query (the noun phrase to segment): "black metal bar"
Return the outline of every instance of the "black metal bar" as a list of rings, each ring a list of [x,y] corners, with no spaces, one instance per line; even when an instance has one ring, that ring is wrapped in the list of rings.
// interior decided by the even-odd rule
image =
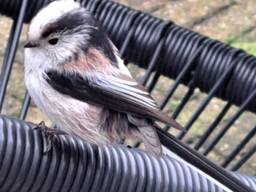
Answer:
[[[151,93],[158,81],[161,75],[160,73],[156,72],[155,73],[153,77],[146,88],[149,93]]]
[[[172,116],[173,119],[176,119],[187,103],[193,94],[195,89],[194,85],[193,84],[193,79],[191,83],[189,83],[189,88],[187,92],[183,98],[182,99],[180,103],[173,113]]]
[[[230,163],[240,152],[252,139],[255,136],[256,132],[256,125],[246,136],[239,144],[228,156],[222,164],[223,167],[227,167]]]
[[[223,168],[216,165],[207,159],[207,158],[200,154],[195,151],[184,144],[179,140],[170,134],[161,129],[157,129],[158,134],[160,138],[162,144],[164,145],[179,156],[199,169],[212,177],[235,192],[250,192],[254,191],[247,186],[242,183],[242,182],[235,178],[224,169]]]
[[[198,49],[192,57],[190,57],[189,61],[181,71],[178,75],[177,80],[171,88],[168,93],[164,100],[162,101],[161,108],[163,108],[174,93],[181,82],[186,75],[193,70],[195,70],[192,68],[196,67],[196,64],[194,63],[196,58],[197,58],[201,51],[204,46],[200,46],[199,51]],[[177,117],[182,110],[193,93],[193,90],[188,90],[188,91],[173,114],[173,117]],[[10,75],[11,66],[13,62],[8,62],[11,61],[9,60],[14,58],[14,56],[11,57],[12,50],[13,46],[11,46],[11,48],[7,58],[7,64],[9,65],[4,65],[4,67],[6,66],[5,70],[1,70],[4,71],[6,71],[5,75],[8,74],[6,78],[6,76],[2,79],[7,78],[6,84],[4,80],[2,85],[6,86]],[[121,49],[121,55],[123,56],[125,51],[127,48],[131,39],[133,34],[134,34],[134,29],[136,29],[136,27],[133,27],[132,30],[129,30],[129,32]],[[25,114],[27,109],[22,107],[22,110],[20,116],[25,118]],[[173,53],[180,54],[184,52],[182,52],[183,48],[185,50],[184,46],[186,45],[182,44],[181,49]],[[210,126],[211,129],[214,129],[219,122],[222,120],[220,119],[217,123],[213,122],[214,125],[214,123],[217,124],[213,126],[214,128],[213,128]],[[134,45],[133,46],[137,45],[141,43],[139,39],[138,42],[134,42],[133,41]],[[146,46],[144,46],[144,48],[149,50],[148,47],[150,47],[150,44],[146,44]],[[22,106],[29,106],[26,104],[30,102],[25,102],[26,100],[26,98]],[[153,82],[152,85],[155,85],[155,83],[159,77],[158,78],[156,74],[156,80],[152,81]],[[110,17],[113,22],[115,17],[111,18],[111,15],[109,12],[109,19]],[[179,37],[183,37],[190,33],[187,32],[186,35],[183,34],[179,36]],[[143,54],[143,58],[147,55],[145,50],[145,53],[141,54],[142,56]],[[195,119],[196,120],[204,109],[202,109],[202,110],[199,114]],[[150,76],[150,71],[147,75],[147,78],[151,77]],[[182,39],[181,38],[178,40],[180,44],[182,41]],[[178,67],[174,69],[176,70],[174,71],[178,71],[179,67]],[[144,32],[147,31],[146,28],[142,28],[145,30],[143,30]],[[178,56],[174,58],[177,60],[178,60],[179,57]],[[132,61],[137,62],[136,60],[137,58],[133,60],[131,59]],[[139,51],[143,46],[139,46],[141,47],[137,50]],[[211,54],[207,54],[210,56],[206,56],[210,58],[211,56]],[[97,5],[100,5],[98,4],[102,1],[98,1]],[[173,66],[168,66],[168,68],[171,68]],[[195,86],[199,87],[202,85],[197,85]],[[143,36],[143,33],[141,33],[140,36]],[[207,105],[210,100],[209,98],[209,101],[205,104]],[[16,26],[15,28],[15,32],[17,30]],[[0,90],[1,92],[2,87],[1,85]],[[144,66],[148,65],[149,62],[146,62],[148,63]],[[178,146],[171,146],[174,147],[180,147]],[[149,36],[149,33],[147,33],[147,36]],[[154,68],[154,66],[153,66],[151,72]],[[177,75],[178,74],[173,75],[176,77]],[[218,58],[218,62],[220,59],[221,58]],[[191,75],[192,74],[189,74],[189,78]],[[176,48],[180,46],[175,46]],[[150,57],[146,57],[149,58],[151,58],[151,54]],[[6,88],[6,87],[4,89],[4,93]],[[3,94],[3,98],[4,96],[6,94]],[[220,53],[220,48],[219,51],[218,53]],[[15,50],[14,53],[13,55],[15,55]],[[214,56],[217,57],[217,54]],[[150,61],[153,62],[153,59]],[[184,54],[185,55],[186,55],[185,51]],[[213,74],[213,76],[215,75],[217,74]],[[23,4],[24,2],[24,0],[23,0]],[[120,40],[119,36],[117,39],[119,38]],[[137,41],[137,40],[135,37],[136,41]],[[177,65],[177,63],[174,64]],[[215,68],[217,66],[216,64]],[[145,83],[147,81],[146,79]],[[180,151],[181,153],[183,152],[181,151]],[[113,12],[115,11],[114,9]],[[143,13],[138,13],[141,14]],[[130,31],[132,31],[133,29],[133,32]],[[182,32],[183,33],[184,29]],[[146,39],[148,38],[143,38]],[[165,52],[164,55],[166,54]],[[154,65],[156,64],[151,64]],[[205,77],[200,77],[203,78]],[[214,94],[217,92],[213,93]],[[0,108],[1,110],[1,105]],[[192,126],[193,122],[191,125]],[[214,174],[216,173],[211,173]],[[9,75],[8,73],[9,71]],[[1,96],[0,98],[1,100]]]
[[[226,81],[229,76],[233,71],[236,66],[237,62],[239,59],[239,57],[233,61],[226,71],[225,71],[214,85],[208,95],[206,99],[202,102],[193,115],[184,127],[188,131],[192,126],[196,120],[201,114],[207,105],[211,100],[214,96],[215,94],[218,90]],[[185,135],[188,132],[183,132],[177,137],[180,139],[182,139]]]
[[[161,39],[161,40],[156,49],[153,56],[147,69],[145,73],[140,82],[141,84],[145,86],[151,74],[154,69],[154,68],[158,62],[159,57],[163,46],[165,41],[165,39]]]
[[[125,52],[128,46],[130,41],[135,29],[134,30],[134,26],[128,33],[128,34],[125,39],[119,52],[121,57],[124,57]]]
[[[159,58],[161,55],[166,39],[167,38],[161,38],[166,36],[165,35],[171,28],[170,26],[174,23],[170,22],[166,22],[161,28],[161,37],[160,41],[157,46],[151,59],[146,71],[141,80],[140,83],[146,87],[146,85],[150,77],[150,76],[156,67],[156,66],[159,62],[159,60],[162,61]],[[153,77],[152,81],[150,82],[148,87],[147,88],[148,91],[151,92],[158,80],[160,76],[160,75],[156,70],[156,72]]]
[[[193,94],[195,89],[193,86],[190,86],[187,92],[183,98],[182,99],[178,106],[172,114],[171,118],[172,117],[174,119],[176,119],[183,109]],[[171,126],[166,125],[163,129],[163,130],[168,131],[170,127]]]
[[[168,90],[160,104],[160,109],[163,109],[167,103],[170,98],[173,94],[181,82],[185,75],[190,71],[194,64],[195,59],[196,59],[201,52],[203,48],[203,46],[201,45],[194,54],[189,60],[176,79],[174,85],[173,84],[169,90]]]
[[[9,33],[9,36],[6,49],[5,50],[5,54],[3,59],[3,63],[1,68],[0,77],[0,88],[2,85],[3,77],[5,73],[6,69],[7,61],[9,57],[10,52],[10,48],[13,40],[15,30],[17,22],[16,20],[13,20],[11,29]]]
[[[20,119],[24,120],[26,117],[28,110],[31,100],[31,99],[27,91],[26,91],[22,106],[19,116]]]
[[[132,22],[134,23],[130,23],[131,26],[127,35],[125,38],[125,39],[119,51],[121,58],[123,58],[124,60],[125,65],[129,64],[128,63],[125,59],[124,56],[125,56],[125,52],[129,45],[131,39],[136,29],[137,23],[138,22],[137,17],[138,13],[134,14],[133,17]]]
[[[198,142],[195,144],[194,149],[199,150],[202,145],[204,144],[207,139],[215,129],[217,126],[221,121],[224,117],[225,115],[229,110],[232,105],[232,104],[228,102],[222,110],[211,124],[206,131],[200,138]]]
[[[208,155],[209,153],[220,140],[225,134],[233,124],[240,116],[248,106],[256,97],[256,91],[255,89],[243,103],[239,109],[236,113],[228,122],[223,128],[218,135],[216,135],[212,142],[209,145],[203,152],[204,155]]]
[[[231,169],[232,171],[236,171],[240,168],[241,168],[242,165],[251,158],[251,157],[256,151],[256,145],[255,145],[239,160]]]
[[[10,52],[6,62],[6,69],[2,79],[2,84],[0,88],[0,112],[1,112],[4,100],[6,90],[12,67],[15,55],[19,41],[20,35],[22,29],[24,17],[26,13],[26,9],[28,1],[29,0],[23,0],[21,6],[19,13],[18,19],[17,20],[17,24],[15,27],[15,29],[11,46],[10,47]]]

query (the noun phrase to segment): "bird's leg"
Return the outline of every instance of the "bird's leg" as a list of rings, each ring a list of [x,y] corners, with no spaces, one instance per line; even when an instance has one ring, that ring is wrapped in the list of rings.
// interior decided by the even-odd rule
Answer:
[[[40,122],[39,124],[34,127],[33,126],[33,130],[41,130],[45,137],[46,143],[46,148],[43,152],[44,155],[51,151],[53,144],[53,143],[57,136],[62,135],[66,135],[67,133],[57,128],[49,128],[46,126],[44,121]],[[54,127],[56,127],[55,125]]]
[[[31,129],[36,130],[40,130],[38,129],[42,130],[47,128],[44,121],[42,121],[37,125],[36,125]]]
[[[61,130],[60,130],[55,124],[53,128],[49,128],[46,126],[44,121],[42,121],[37,125],[36,125],[31,129],[36,130],[40,130],[45,133],[47,132],[47,134],[50,134],[55,136],[60,135],[67,135],[67,133],[66,132]]]

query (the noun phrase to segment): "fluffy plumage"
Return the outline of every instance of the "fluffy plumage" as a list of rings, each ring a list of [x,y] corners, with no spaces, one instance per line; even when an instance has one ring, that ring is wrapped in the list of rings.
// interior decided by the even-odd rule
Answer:
[[[155,154],[161,154],[161,145],[155,130],[154,121],[158,121],[169,125],[181,129],[180,125],[159,110],[155,102],[145,89],[134,80],[118,55],[118,51],[90,14],[76,3],[71,0],[54,1],[39,12],[31,22],[28,32],[28,39],[29,43],[25,51],[25,82],[28,90],[32,98],[38,106],[58,127],[91,143],[98,144],[105,144],[117,141],[127,136],[136,138],[144,142],[147,150]],[[54,9],[54,13],[50,12]]]

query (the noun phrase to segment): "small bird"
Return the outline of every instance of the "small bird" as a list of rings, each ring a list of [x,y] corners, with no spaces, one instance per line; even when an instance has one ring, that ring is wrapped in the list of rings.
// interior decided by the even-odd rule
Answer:
[[[178,123],[159,110],[156,103],[145,89],[134,80],[118,54],[118,50],[107,36],[93,17],[87,10],[72,0],[61,0],[52,2],[38,12],[29,25],[25,47],[25,84],[30,95],[41,111],[47,115],[50,119],[59,129],[64,131],[68,134],[74,135],[92,144],[103,145],[117,142],[124,138],[133,138],[144,143],[145,150],[157,155],[161,155],[162,151],[161,144],[157,135],[155,122],[161,122],[170,126],[183,129]]]

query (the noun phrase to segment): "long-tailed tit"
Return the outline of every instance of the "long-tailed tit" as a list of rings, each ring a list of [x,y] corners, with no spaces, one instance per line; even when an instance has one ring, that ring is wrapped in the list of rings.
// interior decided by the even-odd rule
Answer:
[[[40,110],[44,113],[61,129],[68,133],[79,137],[93,144],[105,144],[112,143],[126,137],[132,137],[144,142],[146,150],[156,154],[161,154],[162,151],[158,136],[155,129],[155,121],[164,123],[173,127],[182,128],[179,124],[160,111],[155,102],[146,90],[133,79],[119,56],[116,48],[97,23],[89,12],[80,6],[72,0],[53,1],[39,12],[32,20],[28,30],[27,41],[25,48],[25,83],[30,95]]]

